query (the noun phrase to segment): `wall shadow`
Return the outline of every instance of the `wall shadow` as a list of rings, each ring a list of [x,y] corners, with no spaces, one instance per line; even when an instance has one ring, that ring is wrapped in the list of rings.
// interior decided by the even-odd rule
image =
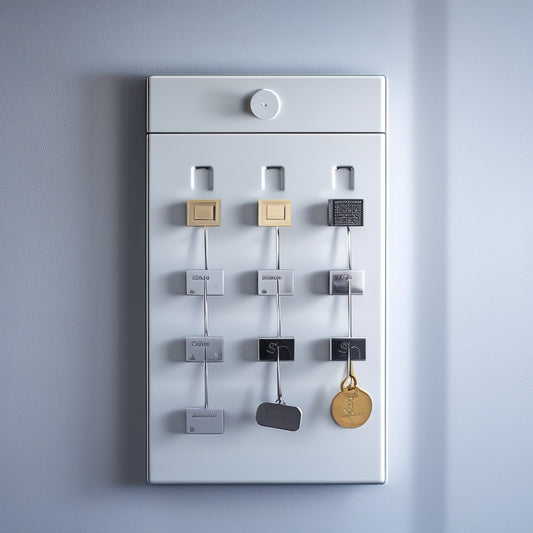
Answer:
[[[119,411],[117,418],[119,425],[117,429],[116,464],[116,481],[121,484],[142,485],[146,484],[146,400],[145,348],[146,344],[145,251],[146,224],[145,213],[146,195],[145,80],[143,76],[120,76],[112,79],[112,89],[117,102],[116,124],[118,139],[118,172],[119,196],[120,254],[118,258],[119,280],[120,339],[121,343],[118,358],[117,406]]]
[[[416,151],[413,155],[415,174],[413,204],[416,208],[413,218],[416,227],[413,252],[415,269],[413,276],[417,289],[414,304],[413,361],[414,365],[413,446],[412,464],[416,465],[413,474],[413,505],[412,512],[414,533],[444,533],[446,529],[446,436],[447,418],[446,395],[447,370],[447,207],[448,106],[447,97],[447,20],[448,14],[446,2],[417,0],[415,4],[414,79],[414,146]]]

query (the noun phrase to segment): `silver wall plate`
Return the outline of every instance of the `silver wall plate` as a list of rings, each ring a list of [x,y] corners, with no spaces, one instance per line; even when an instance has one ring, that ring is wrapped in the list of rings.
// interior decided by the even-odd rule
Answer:
[[[365,270],[329,270],[329,294],[336,295],[348,295],[349,291],[349,281],[351,278],[351,289],[352,295],[364,295],[365,275]]]
[[[278,287],[278,281],[279,283],[279,294],[283,296],[294,295],[294,270],[283,269],[285,270],[258,270],[258,295],[274,296],[277,295]]]
[[[210,336],[206,337],[202,336],[191,336],[186,338],[186,361],[191,362],[203,362],[205,358],[209,362],[223,362],[224,344],[224,338],[220,336]]]
[[[207,295],[210,296],[224,295],[224,270],[218,269],[210,269],[206,270],[202,269],[196,270],[186,270],[186,291],[187,295],[199,296],[203,296],[204,292],[204,282],[207,278]]]
[[[277,403],[265,402],[259,405],[256,412],[256,420],[259,425],[279,429],[291,431],[297,431],[300,427],[302,415],[302,410],[298,407]]]
[[[224,433],[224,410],[216,409],[192,408],[188,408],[186,411],[186,433],[191,434],[220,434]]]

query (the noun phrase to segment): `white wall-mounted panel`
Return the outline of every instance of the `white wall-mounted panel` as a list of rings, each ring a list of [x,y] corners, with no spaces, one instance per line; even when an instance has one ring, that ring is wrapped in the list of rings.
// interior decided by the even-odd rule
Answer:
[[[153,483],[382,483],[386,476],[385,281],[385,134],[356,134],[148,134],[148,409],[149,481]],[[330,337],[347,336],[347,296],[329,295],[329,270],[347,268],[346,228],[327,226],[327,204],[329,198],[363,198],[365,203],[365,226],[352,228],[353,268],[365,271],[365,295],[353,296],[354,324],[353,336],[366,338],[366,361],[354,362],[359,385],[372,396],[373,410],[370,419],[358,429],[345,429],[334,423],[329,408],[347,368],[345,362],[329,361]],[[221,198],[222,226],[209,229],[209,268],[224,269],[225,281],[224,295],[209,298],[209,334],[224,336],[224,362],[209,365],[210,408],[225,410],[225,432],[217,435],[192,435],[185,432],[185,409],[203,406],[203,365],[185,362],[185,337],[202,334],[202,298],[185,295],[185,270],[203,267],[203,228],[186,226],[186,201]],[[292,432],[262,427],[254,421],[258,404],[276,400],[275,363],[257,362],[257,338],[276,336],[276,297],[257,295],[257,269],[275,269],[275,228],[257,226],[257,204],[259,199],[290,199],[292,203],[292,226],[281,229],[281,268],[295,269],[295,295],[282,297],[283,335],[295,337],[295,361],[281,363],[283,392],[286,403],[302,408],[303,416],[300,430]],[[190,183],[191,169],[202,165],[213,169],[213,190],[195,190]],[[264,168],[283,167],[285,190],[264,190]],[[349,183],[333,185],[337,167],[353,168],[353,190]]]

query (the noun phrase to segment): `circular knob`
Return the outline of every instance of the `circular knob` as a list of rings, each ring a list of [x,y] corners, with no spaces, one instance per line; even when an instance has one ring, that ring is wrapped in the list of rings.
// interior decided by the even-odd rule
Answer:
[[[260,119],[267,120],[272,120],[278,115],[281,107],[281,103],[277,94],[271,90],[267,89],[261,89],[254,93],[250,101],[250,108],[253,115]]]

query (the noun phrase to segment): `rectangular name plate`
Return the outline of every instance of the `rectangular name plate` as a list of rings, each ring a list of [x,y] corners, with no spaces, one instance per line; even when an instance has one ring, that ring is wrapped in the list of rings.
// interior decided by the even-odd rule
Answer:
[[[189,408],[186,411],[186,433],[191,434],[220,434],[224,433],[224,411],[217,409]]]
[[[281,337],[277,338],[258,338],[258,361],[277,361],[277,350],[279,345],[279,351],[280,361],[294,361],[294,356],[295,342],[294,337]]]
[[[193,336],[189,337],[186,337],[186,362],[203,362],[205,358],[209,362],[223,362],[224,342],[224,338],[219,336],[211,336],[207,337],[201,336]]]
[[[366,361],[366,338],[332,337],[330,340],[330,361],[347,361],[348,357],[348,349],[350,346],[351,352],[351,359],[355,361]]]
[[[200,270],[186,270],[186,291],[187,295],[199,296],[203,296],[204,292],[204,281],[207,280],[207,295],[210,296],[224,295],[224,271],[220,269],[204,269]]]
[[[279,294],[283,296],[294,295],[294,270],[258,270],[258,295],[265,295],[269,296],[273,295],[277,295],[278,285],[279,280]]]
[[[365,270],[329,270],[329,294],[336,295],[348,295],[349,291],[349,281],[351,278],[351,291],[353,295],[364,295],[364,288]]]

